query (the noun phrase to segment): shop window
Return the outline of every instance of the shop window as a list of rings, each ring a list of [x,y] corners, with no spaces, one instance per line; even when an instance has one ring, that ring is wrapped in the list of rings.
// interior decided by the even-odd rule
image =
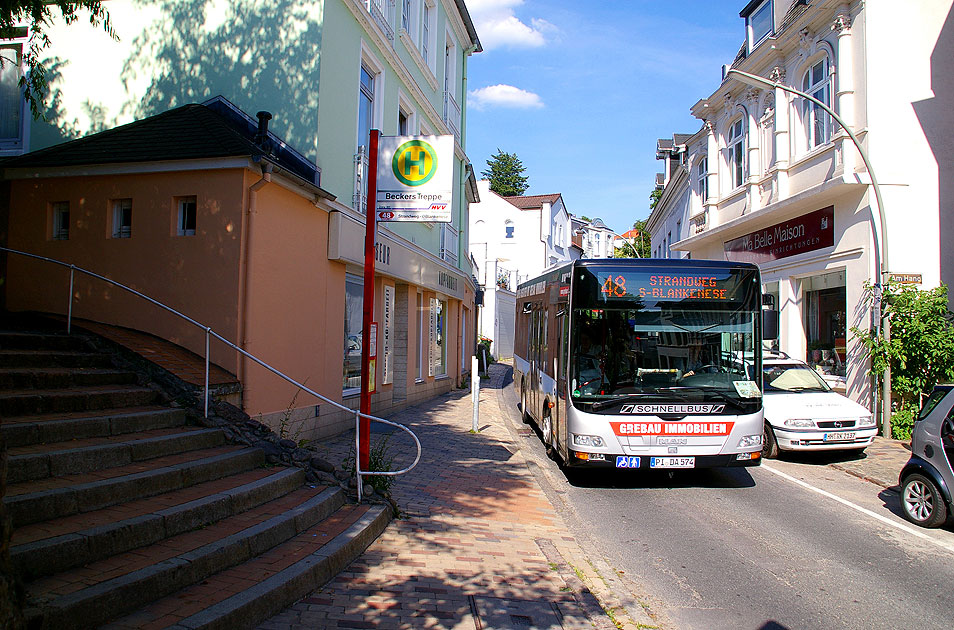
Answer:
[[[430,303],[430,367],[429,376],[442,376],[447,374],[446,351],[446,324],[447,306],[446,302],[432,297]]]
[[[424,342],[424,308],[423,295],[419,292],[417,293],[416,312],[417,340],[415,351],[415,358],[417,370],[416,377],[416,381],[422,381],[424,376],[423,365],[423,352],[422,350]]]
[[[846,373],[845,367],[847,330],[847,307],[845,273],[841,271],[817,276],[803,280],[802,285],[804,300],[803,314],[807,345],[806,361],[814,367],[820,374],[837,377],[844,377]]]
[[[342,387],[344,395],[359,394],[361,386],[361,362],[362,340],[363,304],[363,282],[360,277],[348,274],[346,278],[346,284],[344,318],[344,349],[343,380]]]

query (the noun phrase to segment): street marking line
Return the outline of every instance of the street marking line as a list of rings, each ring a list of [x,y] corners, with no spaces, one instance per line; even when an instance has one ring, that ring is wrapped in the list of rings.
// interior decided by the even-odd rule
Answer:
[[[898,523],[884,516],[860,506],[838,496],[828,492],[764,464],[760,467],[781,477],[840,503],[875,519],[883,523],[891,526],[933,543],[949,551],[954,552],[954,546],[946,542],[938,540],[923,532],[908,526],[906,524]]]

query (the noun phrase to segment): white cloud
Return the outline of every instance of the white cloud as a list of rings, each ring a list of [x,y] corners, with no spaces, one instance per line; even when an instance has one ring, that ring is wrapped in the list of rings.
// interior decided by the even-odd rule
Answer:
[[[523,0],[465,0],[484,50],[490,50],[494,48],[530,48],[541,47],[546,43],[548,36],[553,35],[558,29],[548,21],[538,18],[532,18],[529,25],[516,17],[514,8],[523,4]]]
[[[479,111],[492,107],[497,107],[517,109],[538,109],[544,107],[544,103],[537,94],[509,85],[498,84],[473,90],[468,93],[468,104]]]

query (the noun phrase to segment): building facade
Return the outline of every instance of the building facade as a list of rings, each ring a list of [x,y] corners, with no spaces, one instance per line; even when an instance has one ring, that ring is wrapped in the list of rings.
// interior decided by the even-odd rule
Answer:
[[[610,258],[614,256],[617,245],[618,236],[598,218],[590,220],[571,215],[571,225],[574,236],[580,236],[578,244],[581,249],[581,258]]]
[[[162,115],[187,104],[198,107],[220,95],[239,112],[271,111],[270,131],[277,146],[295,152],[313,166],[323,197],[313,200],[324,227],[307,230],[311,240],[302,243],[297,221],[273,224],[267,250],[248,249],[289,274],[283,281],[260,284],[260,298],[271,308],[293,310],[302,301],[308,328],[328,337],[327,346],[310,350],[311,361],[328,365],[299,373],[309,386],[320,381],[323,394],[357,404],[358,370],[354,337],[360,333],[367,189],[367,143],[371,128],[385,135],[448,135],[454,138],[452,219],[447,223],[381,223],[377,227],[375,305],[395,309],[390,313],[375,311],[379,329],[389,320],[395,338],[378,337],[379,354],[383,343],[403,343],[389,351],[390,361],[377,362],[375,409],[385,410],[449,390],[469,372],[476,324],[473,275],[468,248],[468,204],[476,199],[476,182],[465,151],[467,60],[481,47],[463,0],[315,0],[307,2],[159,2],[145,6],[133,1],[117,0],[106,4],[120,42],[82,28],[52,25],[50,57],[61,59],[51,74],[52,102],[47,121],[32,121],[24,115],[8,131],[19,139],[1,146],[7,156],[52,147],[79,136]],[[194,302],[200,290],[169,290],[150,281],[157,265],[169,264],[152,241],[167,235],[138,228],[148,220],[138,208],[160,202],[143,199],[144,189],[100,191],[95,215],[66,214],[73,236],[60,243],[51,230],[54,202],[86,203],[87,176],[209,170],[210,163],[191,169],[184,157],[159,165],[129,152],[122,167],[110,156],[70,170],[58,165],[31,167],[28,160],[5,170],[13,209],[25,198],[43,218],[41,234],[13,236],[22,217],[11,212],[8,245],[35,245],[52,257],[73,262],[145,291],[156,289],[186,315],[192,305],[208,316],[208,305]],[[240,242],[249,235],[239,227],[264,213],[250,206],[251,194],[204,189],[201,176],[173,196],[195,197],[196,225],[215,226],[215,230],[194,229],[205,238]],[[132,247],[158,257],[112,258],[103,247],[79,247],[87,224],[108,225],[114,199],[133,199]],[[297,416],[325,413],[278,386],[246,383],[246,411],[273,420],[291,411]],[[279,367],[302,350],[290,339],[303,331],[288,329],[286,338],[263,358]],[[328,283],[286,292],[296,275],[307,277],[320,268],[328,271]],[[62,187],[28,194],[23,181],[42,176]],[[109,323],[149,328],[150,320],[130,315]],[[25,39],[4,42],[5,55],[19,58]],[[10,285],[6,298],[10,308],[30,307]],[[218,232],[227,210],[234,213],[231,232]],[[342,371],[330,381],[323,371],[339,365]],[[263,334],[251,314],[244,324]],[[265,175],[257,163],[250,170],[259,180]],[[196,139],[183,136],[177,140],[186,147]],[[316,420],[308,430],[326,430]],[[226,328],[242,336],[232,320]],[[222,360],[239,372],[238,362]],[[196,351],[188,337],[182,343]],[[211,246],[205,255],[220,254]]]
[[[745,41],[734,63],[723,68],[721,86],[690,109],[702,122],[702,130],[686,139],[686,158],[680,174],[666,182],[664,196],[672,200],[656,207],[654,241],[692,257],[752,261],[760,265],[765,291],[775,296],[781,315],[780,349],[812,363],[833,383],[859,402],[870,403],[872,394],[867,356],[850,329],[872,327],[871,302],[864,286],[877,280],[879,270],[905,277],[929,288],[951,280],[951,185],[945,175],[952,162],[950,142],[954,108],[941,106],[952,96],[952,82],[943,68],[952,48],[952,18],[950,0],[913,3],[759,0],[744,5]],[[871,177],[851,139],[822,108],[779,87],[757,87],[740,81],[730,68],[750,73],[810,95],[830,106],[861,141],[878,179],[885,207],[878,208]],[[665,213],[683,218],[678,238],[669,243]],[[881,246],[888,254],[881,262]]]
[[[579,248],[571,242],[571,218],[565,207],[561,194],[503,197],[492,191],[488,180],[479,180],[478,185],[479,202],[470,205],[470,248],[478,271],[476,276],[484,294],[484,303],[480,309],[478,333],[493,340],[492,352],[496,358],[512,356],[515,294],[518,284],[541,273],[547,267],[571,260],[571,256],[579,257]]]

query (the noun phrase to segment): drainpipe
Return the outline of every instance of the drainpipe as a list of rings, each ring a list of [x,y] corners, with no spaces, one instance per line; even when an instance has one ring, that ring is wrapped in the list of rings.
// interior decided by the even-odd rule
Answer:
[[[240,347],[248,352],[248,328],[249,292],[253,223],[257,210],[257,192],[270,182],[274,166],[269,162],[262,162],[262,177],[248,188],[249,194],[247,208],[243,222],[243,230],[242,263],[244,267],[241,276],[239,301],[240,305],[239,320],[239,331]],[[238,380],[247,392],[245,380],[247,368],[247,358],[241,354],[238,369]]]

